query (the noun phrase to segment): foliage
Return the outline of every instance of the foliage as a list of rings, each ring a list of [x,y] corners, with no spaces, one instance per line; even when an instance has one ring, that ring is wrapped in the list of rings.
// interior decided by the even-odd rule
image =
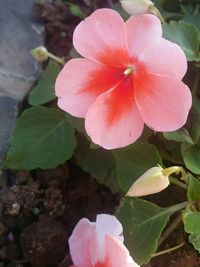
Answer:
[[[137,178],[140,176],[148,169],[159,164],[160,165],[162,165],[162,161],[159,155],[159,153],[155,146],[147,143],[136,143],[126,148],[115,150],[113,153],[116,161],[117,171],[117,177],[120,187],[126,192]]]
[[[35,106],[45,104],[52,100],[53,100],[56,98],[54,90],[54,86],[56,78],[60,70],[60,69],[57,63],[53,62],[50,62],[47,67],[41,78],[38,83],[32,90],[31,94],[29,96],[28,100],[30,105]]]
[[[40,168],[44,169],[53,168],[63,163],[73,155],[73,152],[76,145],[76,141],[73,128],[68,123],[63,113],[55,109],[43,107],[35,107],[25,110],[17,122],[17,123],[11,146],[4,164],[4,168],[8,167],[12,169],[24,169],[31,170],[36,168]]]
[[[128,248],[132,255],[139,264],[148,263],[152,255],[153,256],[157,249],[157,243],[160,237],[162,231],[166,225],[169,219],[169,216],[180,209],[179,205],[172,206],[168,208],[161,208],[154,204],[150,202],[140,199],[135,199],[127,198],[122,201],[120,206],[116,212],[116,215],[123,224],[125,240]]]
[[[200,252],[200,228],[196,226],[200,224],[200,209],[199,205],[200,197],[200,97],[199,89],[200,85],[200,55],[199,51],[200,45],[200,9],[198,1],[156,0],[155,4],[166,21],[162,24],[164,38],[177,44],[182,48],[189,62],[185,82],[190,87],[193,97],[193,104],[187,122],[184,127],[176,131],[161,133],[156,133],[152,130],[145,128],[143,134],[137,142],[124,148],[109,151],[92,143],[85,130],[84,119],[75,117],[56,108],[54,88],[55,80],[61,68],[56,62],[49,62],[37,84],[33,88],[28,98],[29,107],[22,112],[17,121],[11,144],[6,158],[3,164],[3,168],[33,170],[38,168],[45,169],[54,168],[71,160],[99,182],[110,188],[112,193],[120,193],[123,197],[119,206],[116,211],[116,215],[123,225],[126,244],[132,256],[139,264],[148,263],[157,250],[158,242],[164,229],[169,222],[170,216],[179,210],[184,209],[182,216],[185,231],[189,236],[189,242],[193,244],[194,248]],[[180,174],[180,180],[175,171],[171,176],[174,183],[185,188],[185,196],[186,202],[163,208],[152,202],[141,199],[124,197],[131,185],[147,170],[160,164],[163,168],[179,164],[186,172]],[[82,6],[63,0],[68,6],[71,13],[78,18],[85,18],[86,14]],[[113,7],[126,19],[130,16],[122,9],[120,3],[116,3]],[[70,52],[70,57],[80,57],[73,47]]]

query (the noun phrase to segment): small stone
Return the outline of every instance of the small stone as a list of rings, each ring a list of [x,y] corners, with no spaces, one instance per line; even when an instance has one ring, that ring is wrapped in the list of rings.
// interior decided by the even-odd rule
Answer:
[[[8,207],[7,211],[9,212],[7,213],[13,216],[15,216],[19,214],[21,206],[20,208],[20,205],[18,203],[14,203],[9,207]]]

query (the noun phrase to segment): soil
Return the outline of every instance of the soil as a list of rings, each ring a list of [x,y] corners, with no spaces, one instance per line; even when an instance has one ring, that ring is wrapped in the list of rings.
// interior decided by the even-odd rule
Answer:
[[[91,220],[95,220],[96,214],[103,213],[108,213],[113,214],[119,203],[120,197],[118,194],[112,194],[108,188],[100,184],[92,177],[87,173],[83,172],[74,162],[70,161],[65,164],[53,170],[36,170],[31,172],[23,171],[12,172],[8,171],[4,172],[1,193],[0,208],[1,212],[0,233],[0,267],[68,267],[71,263],[67,242],[68,238],[77,222],[83,217],[87,217]],[[56,0],[53,4],[39,4],[35,5],[33,12],[36,18],[42,21],[45,26],[45,45],[50,52],[68,59],[70,51],[72,47],[71,39],[73,31],[80,19],[70,13],[68,6]],[[151,262],[143,267],[200,267],[200,256],[188,243],[181,224],[162,245],[158,250],[163,250],[185,242],[185,245],[176,251],[153,258]],[[80,4],[84,12],[88,14],[97,7],[108,7],[111,1],[91,1],[73,1]],[[173,187],[171,192],[164,193],[167,197],[163,196],[161,206],[163,206],[163,199],[172,199],[175,194],[177,202],[177,195],[182,199],[181,192],[174,192]],[[154,201],[159,204],[160,199],[155,198]]]

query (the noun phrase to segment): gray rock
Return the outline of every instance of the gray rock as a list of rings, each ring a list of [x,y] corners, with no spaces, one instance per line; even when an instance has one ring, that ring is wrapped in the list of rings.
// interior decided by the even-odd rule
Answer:
[[[22,100],[27,93],[37,77],[38,77],[38,68],[37,64],[30,54],[30,50],[43,43],[41,33],[41,26],[34,21],[32,15],[32,10],[33,0],[0,0],[0,34],[1,38],[0,47],[0,90],[1,94],[5,94],[17,99],[18,100]]]
[[[7,150],[12,133],[13,129],[14,131],[15,122],[17,115],[17,110],[18,102],[10,97],[6,96],[1,96],[0,99],[0,163],[3,159],[3,157]]]
[[[17,111],[17,106],[27,94],[39,75],[40,71],[38,65],[32,57],[29,51],[32,49],[43,44],[43,40],[42,35],[43,27],[36,22],[32,16],[32,6],[35,0],[0,0],[0,39],[1,37],[0,46],[0,163],[4,155],[9,144],[10,137],[12,133],[15,123]]]

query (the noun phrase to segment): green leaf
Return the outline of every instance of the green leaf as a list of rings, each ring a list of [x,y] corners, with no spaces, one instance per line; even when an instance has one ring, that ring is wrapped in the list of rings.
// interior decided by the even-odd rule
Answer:
[[[69,9],[71,14],[82,19],[84,19],[86,15],[84,13],[81,9],[79,4],[70,3],[73,1],[63,0],[62,0],[64,3],[68,5]]]
[[[117,171],[117,176],[120,187],[125,191],[127,191],[136,179],[138,178],[146,171],[150,168],[157,165],[162,165],[162,161],[158,151],[155,146],[147,143],[136,143],[132,145],[122,149],[120,149],[113,151],[114,156],[116,161]]]
[[[200,146],[196,145],[190,147],[183,152],[183,159],[186,166],[189,170],[196,174],[200,174]]]
[[[71,14],[82,19],[86,18],[85,17],[85,15],[78,4],[75,4],[69,3],[69,7],[70,11]]]
[[[199,34],[197,29],[191,24],[187,23],[183,21],[175,22],[176,21],[172,21],[168,24],[164,24],[163,27],[163,35],[166,39],[175,43],[179,45],[183,50],[189,62],[190,61],[198,61],[200,60],[199,51]]]
[[[194,248],[198,251],[199,251],[200,254],[200,243],[199,238],[200,240],[200,234],[190,234],[189,239],[189,241],[192,245],[193,243]],[[198,222],[199,224],[199,221]]]
[[[68,124],[63,112],[55,109],[37,106],[39,107],[33,107],[25,110],[17,122],[15,131],[7,157],[4,163],[4,168],[17,169],[24,169],[29,170],[37,168],[47,169],[55,167],[63,163],[72,156],[76,144],[76,140],[74,134],[74,129]]]
[[[124,10],[119,2],[118,2],[113,5],[113,9],[116,10],[125,21],[131,16]]]
[[[196,250],[198,250],[200,254],[200,251],[200,216],[200,212],[194,212],[188,211],[183,214],[183,216],[184,228],[186,232],[190,234],[189,237],[189,242],[192,243]]]
[[[79,132],[82,133],[86,134],[84,123],[84,119],[75,117],[69,114],[70,113],[65,113],[65,116],[69,124]]]
[[[192,14],[189,14],[187,15],[182,19],[186,22],[192,24],[200,31],[200,14],[194,14],[196,15]]]
[[[55,81],[58,74],[60,70],[59,66],[54,62],[50,62],[43,74],[41,78],[37,84],[32,90],[28,99],[29,104],[33,106],[41,105],[49,102],[50,101],[55,99],[56,98],[54,90],[55,90]]]
[[[127,198],[122,201],[121,205],[116,212],[116,215],[122,224],[124,229],[123,233],[125,238],[125,243],[131,255],[139,265],[149,262],[151,258],[155,253],[157,249],[157,243],[160,237],[162,231],[166,225],[169,219],[169,216],[180,209],[179,204],[168,208],[162,208],[150,202],[144,200]]]
[[[196,178],[192,175],[189,172],[189,179],[187,195],[188,200],[191,202],[199,201],[200,199],[200,180]]]
[[[187,130],[183,128],[173,132],[167,132],[163,133],[163,136],[168,140],[172,140],[178,142],[186,142],[190,144],[194,144],[194,143]]]
[[[97,179],[99,183],[104,184],[110,188],[113,193],[119,192],[120,191],[117,180],[116,168],[114,158],[111,151],[105,150],[101,148],[95,149],[90,148],[90,142],[84,138],[82,138],[79,143],[74,155],[75,158],[79,166],[81,166],[83,170],[90,173],[93,177]]]
[[[74,47],[72,47],[69,53],[70,58],[80,58],[81,57],[79,53],[76,51]]]

